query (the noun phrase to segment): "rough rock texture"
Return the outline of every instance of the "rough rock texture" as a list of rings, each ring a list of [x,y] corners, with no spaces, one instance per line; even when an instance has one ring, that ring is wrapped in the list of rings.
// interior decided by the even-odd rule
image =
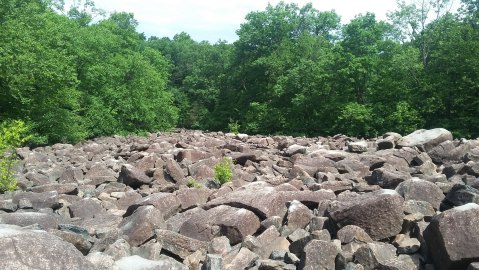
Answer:
[[[425,240],[430,249],[432,259],[437,269],[465,269],[470,263],[479,261],[479,205],[471,203],[443,212],[439,215],[434,217],[424,233]]]
[[[44,231],[23,229],[17,226],[0,224],[0,255],[2,259],[0,261],[0,269],[19,269],[32,270],[37,269],[41,270],[58,269],[75,269],[82,270],[95,269],[93,265],[86,259],[80,251],[76,250],[74,246],[66,242],[59,238]]]
[[[351,225],[355,225],[365,230],[368,235],[374,240],[378,240],[394,236],[400,232],[402,228],[402,223],[404,215],[403,210],[403,199],[399,194],[392,190],[382,190],[373,192],[344,198],[332,203],[329,210],[329,214],[334,222],[340,227]]]
[[[219,206],[193,216],[182,225],[179,232],[184,235],[202,241],[208,241],[217,236],[226,236],[232,245],[242,242],[246,236],[254,234],[260,228],[260,222],[258,217],[252,212],[248,210],[236,208],[224,205]],[[215,233],[215,226],[217,231]]]
[[[119,136],[99,138],[73,145],[59,144],[31,149],[26,147],[16,150],[20,159],[16,176],[20,185],[17,191],[0,195],[0,236],[1,252],[0,269],[95,269],[108,270],[131,269],[349,269],[419,269],[478,269],[479,163],[479,140],[454,139],[446,129],[418,130],[406,136],[389,132],[378,138],[360,139],[343,136],[306,138],[285,136],[268,136],[182,130],[149,134],[145,137]],[[232,181],[222,185],[215,181],[214,166],[225,158],[231,159]]]

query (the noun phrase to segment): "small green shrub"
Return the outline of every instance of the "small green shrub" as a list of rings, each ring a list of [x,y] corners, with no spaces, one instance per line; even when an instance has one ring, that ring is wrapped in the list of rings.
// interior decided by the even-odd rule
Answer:
[[[230,121],[228,125],[228,126],[230,133],[234,133],[232,134],[238,135],[239,133],[240,125],[237,120],[235,121],[234,122],[231,118]]]
[[[203,185],[195,180],[195,179],[192,178],[188,180],[187,185],[188,187],[193,188],[202,188],[203,186]]]
[[[215,165],[214,169],[215,173],[215,179],[222,185],[225,183],[230,182],[232,178],[231,161],[227,158],[225,157],[222,161]]]
[[[16,155],[15,148],[19,147],[26,141],[31,137],[25,135],[28,129],[24,122],[19,120],[14,121],[7,121],[0,123],[0,192],[13,191],[16,189],[16,179],[14,178],[14,174],[13,167],[16,163]]]

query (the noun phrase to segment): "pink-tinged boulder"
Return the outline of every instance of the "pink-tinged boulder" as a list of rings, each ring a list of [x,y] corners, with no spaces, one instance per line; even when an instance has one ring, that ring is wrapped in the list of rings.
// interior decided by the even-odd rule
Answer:
[[[333,201],[330,206],[328,211],[331,218],[339,228],[349,225],[355,225],[365,230],[368,235],[374,240],[379,240],[397,235],[401,231],[404,216],[403,209],[403,204],[404,200],[398,193],[393,190],[381,190],[353,196],[346,196],[340,197],[337,201]]]
[[[184,259],[197,251],[201,251],[205,255],[208,248],[208,242],[201,241],[167,230],[155,230],[155,237],[159,244],[161,244],[163,249]]]
[[[297,229],[303,229],[309,224],[311,219],[313,216],[313,214],[311,210],[299,201],[293,200],[290,204],[288,208],[286,219],[288,228],[292,230],[293,231]]]
[[[335,244],[326,241],[318,240],[311,240],[306,246],[303,252],[303,257],[301,261],[302,265],[301,269],[308,270],[326,270],[335,269],[335,260],[338,253],[338,249]]]
[[[445,129],[441,128],[435,128],[437,129],[425,130],[426,129],[417,130],[410,134],[401,138],[397,144],[402,147],[417,147],[422,150],[427,152],[436,146],[445,141],[449,140],[453,140],[452,133]]]
[[[424,237],[432,258],[434,262],[436,269],[440,270],[459,269],[466,269],[470,263],[479,261],[479,205],[474,203],[470,203],[446,211],[434,217],[424,232]]]
[[[171,193],[156,193],[140,199],[130,206],[127,210],[126,216],[131,214],[137,207],[143,206],[152,205],[162,213],[164,219],[167,219],[175,214],[179,211],[180,207],[180,202],[177,197],[177,196]]]
[[[282,193],[275,191],[275,189],[264,182],[254,182],[240,188],[221,197],[212,200],[205,205],[205,209],[209,209],[221,205],[228,205],[234,207],[247,209],[254,212],[259,218],[264,219],[273,216],[278,216],[283,217],[286,212],[286,199]]]
[[[182,189],[178,190],[176,194],[179,201],[181,205],[181,208],[184,210],[201,205],[206,203],[209,197],[212,193],[213,191],[209,189],[205,188],[188,188],[186,189]]]
[[[17,192],[13,195],[12,202],[17,205],[21,200],[25,200],[30,202],[32,207],[35,209],[49,208],[56,209],[60,208],[58,193],[55,191],[48,192],[41,193],[23,192]]]
[[[152,179],[145,174],[143,170],[137,168],[129,164],[124,164],[121,168],[120,174],[118,178],[118,182],[123,183],[134,188],[138,188],[142,185],[151,183]]]
[[[95,269],[95,267],[71,244],[55,236],[44,231],[23,229],[16,226],[0,224],[0,258],[0,269],[44,270],[57,269],[86,270]]]
[[[135,210],[135,211],[132,215],[125,218],[123,220],[119,225],[119,234],[124,236],[125,238],[131,246],[138,246],[144,243],[153,237],[155,229],[163,229],[167,227],[163,219],[163,216],[161,212],[153,206],[149,205],[150,206],[142,206]]]
[[[37,224],[43,229],[57,229],[58,225],[62,222],[62,218],[55,214],[51,214],[36,212],[16,212],[10,213],[0,214],[0,224],[8,224],[15,225],[23,227],[32,225]]]
[[[254,234],[260,227],[260,220],[254,213],[248,210],[231,207],[226,205],[222,205],[208,210],[205,212],[193,216],[180,227],[180,234],[202,241],[209,241],[220,235],[227,237],[233,245],[242,242],[246,236]]]
[[[104,209],[99,201],[95,199],[91,199],[87,198],[89,199],[85,199],[78,201],[73,202],[69,207],[70,214],[72,218],[83,218],[85,219],[90,218],[94,218],[94,217],[106,214],[106,210]]]
[[[414,178],[401,183],[396,187],[396,191],[407,200],[424,201],[430,203],[437,211],[439,208],[441,203],[445,197],[442,190],[435,184],[431,182],[417,178]]]

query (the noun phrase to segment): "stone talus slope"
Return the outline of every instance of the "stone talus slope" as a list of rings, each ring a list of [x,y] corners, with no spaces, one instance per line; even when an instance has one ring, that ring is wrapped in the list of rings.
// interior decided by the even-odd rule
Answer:
[[[479,140],[454,139],[451,133],[445,129],[417,130],[406,136],[395,133],[387,133],[379,138],[364,140],[338,135],[333,137],[297,138],[282,136],[254,136],[179,130],[169,133],[151,134],[147,137],[116,137],[100,138],[75,145],[60,144],[32,149],[22,148],[17,151],[21,160],[16,167],[19,191],[0,195],[0,269],[233,269],[479,269]],[[215,181],[215,166],[226,158],[232,161],[233,181],[222,185]]]

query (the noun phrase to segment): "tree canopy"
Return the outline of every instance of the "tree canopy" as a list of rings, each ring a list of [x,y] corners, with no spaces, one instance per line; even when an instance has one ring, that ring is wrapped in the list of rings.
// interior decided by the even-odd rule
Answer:
[[[479,137],[479,6],[476,0],[462,0],[460,9],[456,12],[449,10],[449,0],[398,1],[398,9],[390,13],[387,21],[378,20],[373,13],[360,14],[343,26],[340,22],[340,15],[332,11],[318,11],[310,3],[302,6],[282,2],[248,14],[245,21],[237,30],[238,40],[232,43],[220,41],[214,44],[193,40],[188,33],[179,33],[173,37],[147,37],[138,31],[134,15],[129,13],[113,13],[106,16],[91,0],[77,1],[66,10],[63,1],[31,0],[3,0],[0,9],[0,122],[22,120],[29,129],[31,143],[74,142],[97,136],[151,132],[178,127],[227,131],[233,124],[240,132],[269,134],[315,135],[333,135],[339,133],[355,136],[376,136],[388,131],[406,133],[419,128],[446,127],[458,136]]]

